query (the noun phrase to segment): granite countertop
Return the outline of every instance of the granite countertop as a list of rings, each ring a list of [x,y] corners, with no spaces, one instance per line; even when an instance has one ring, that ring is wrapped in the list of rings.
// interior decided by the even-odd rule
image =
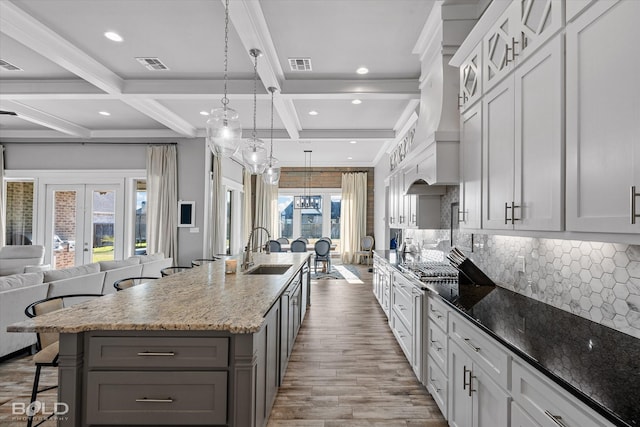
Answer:
[[[640,407],[637,400],[640,395],[640,340],[631,336],[509,290],[496,286],[472,306],[461,306],[459,295],[465,292],[464,285],[442,286],[436,287],[420,284],[423,288],[427,288],[439,294],[451,307],[553,380],[559,385],[617,425],[640,426]],[[390,251],[376,251],[377,255],[396,267],[403,261],[402,257]],[[403,259],[409,261],[420,261],[410,256]],[[452,286],[459,289],[447,289]]]
[[[309,257],[309,253],[276,253],[266,254],[256,253],[253,258],[255,265],[288,264],[293,265],[283,275],[266,275],[224,274],[225,264],[222,260],[159,279],[154,283],[140,285],[51,313],[11,325],[6,329],[10,332],[47,332],[76,333],[95,330],[204,330],[227,331],[234,333],[255,333],[261,328],[264,316],[286,288],[294,272],[298,271]]]

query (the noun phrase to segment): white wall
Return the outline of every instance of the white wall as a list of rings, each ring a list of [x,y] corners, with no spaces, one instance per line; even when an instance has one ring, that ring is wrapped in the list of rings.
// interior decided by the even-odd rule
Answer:
[[[384,154],[379,162],[375,165],[374,172],[374,232],[376,237],[375,242],[375,249],[380,250],[388,249],[390,239],[389,232],[389,228],[386,226],[387,222],[387,205],[385,197],[386,190],[385,187],[385,180],[388,176],[390,172],[389,165],[389,154]]]

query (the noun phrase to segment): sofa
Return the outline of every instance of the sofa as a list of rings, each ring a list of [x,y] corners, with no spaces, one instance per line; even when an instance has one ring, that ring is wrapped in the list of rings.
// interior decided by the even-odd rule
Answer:
[[[125,260],[111,261],[106,261],[58,270],[54,270],[16,274],[0,277],[0,358],[36,343],[36,333],[15,333],[6,331],[7,326],[27,319],[24,313],[25,307],[31,303],[49,297],[79,293],[106,294],[115,293],[114,282],[123,278],[141,276],[160,277],[160,270],[173,264],[172,258],[165,258],[162,252],[158,254],[135,256]],[[78,299],[77,303],[82,301]]]
[[[28,269],[35,269],[41,271],[37,267],[42,266],[44,257],[45,249],[43,245],[12,245],[0,247],[0,276],[24,273],[29,272]]]

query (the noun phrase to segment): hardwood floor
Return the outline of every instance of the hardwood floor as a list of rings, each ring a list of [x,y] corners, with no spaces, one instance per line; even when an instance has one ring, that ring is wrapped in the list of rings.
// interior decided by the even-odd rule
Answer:
[[[392,427],[447,427],[446,423],[430,395],[417,380],[389,328],[385,317],[371,292],[371,275],[365,266],[359,266],[362,284],[349,283],[345,280],[316,280],[312,282],[312,305],[300,330],[287,370],[283,385],[279,390],[267,427],[352,427],[369,426]],[[26,423],[21,416],[12,414],[12,403],[28,403],[35,369],[28,355],[0,363],[0,427],[24,427]],[[56,384],[57,376],[55,369],[44,369],[41,384]],[[47,406],[56,401],[56,390],[38,396]],[[51,419],[41,426],[46,427],[55,426]]]
[[[406,426],[445,427],[447,424],[431,396],[415,377],[411,368],[390,330],[385,316],[374,297],[371,288],[371,275],[363,265],[360,269],[361,284],[350,284],[343,280],[324,280],[312,281],[312,304],[298,335],[282,386],[279,390],[267,427],[293,426],[308,427]]]

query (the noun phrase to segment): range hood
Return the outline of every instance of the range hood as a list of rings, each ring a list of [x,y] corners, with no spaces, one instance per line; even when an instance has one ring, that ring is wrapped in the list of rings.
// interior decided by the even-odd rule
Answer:
[[[478,0],[458,0],[454,1],[437,1],[412,52],[420,56],[421,66],[420,88],[421,96],[418,116],[410,152],[405,161],[405,194],[432,194],[428,186],[439,185],[454,185],[459,183],[459,112],[457,103],[459,86],[459,69],[449,65],[449,61],[476,22],[478,14]]]

